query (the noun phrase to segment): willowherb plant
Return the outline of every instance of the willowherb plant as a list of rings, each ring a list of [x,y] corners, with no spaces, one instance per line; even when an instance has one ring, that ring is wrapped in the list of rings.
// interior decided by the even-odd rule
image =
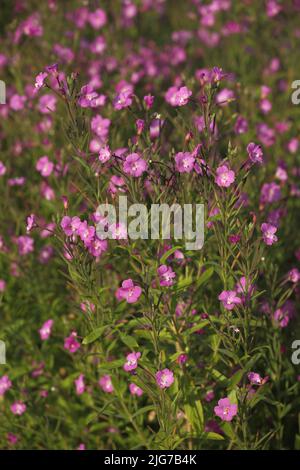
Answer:
[[[289,70],[294,70],[292,57],[272,57],[272,30],[277,28],[277,42],[281,45],[287,29],[297,37],[293,13],[300,6],[266,2],[265,12],[259,16],[265,28],[270,50],[261,49],[255,30],[260,2],[240,2],[240,10],[233,2],[182,2],[106,2],[104,8],[71,8],[66,12],[53,1],[33,15],[23,6],[24,18],[9,32],[16,47],[33,48],[28,42],[43,37],[41,45],[49,61],[34,65],[34,57],[11,60],[0,54],[0,64],[15,76],[15,85],[8,89],[8,104],[1,107],[4,161],[0,163],[0,174],[5,183],[1,192],[8,213],[1,215],[0,265],[9,281],[0,280],[3,337],[14,359],[0,375],[0,409],[6,418],[0,422],[2,446],[22,448],[195,449],[299,449],[298,410],[299,372],[291,360],[291,345],[299,330],[296,307],[299,296],[299,249],[295,238],[299,192],[297,185],[299,170],[295,163],[298,149],[296,110],[283,109]],[[204,205],[204,243],[196,249],[187,249],[188,234],[182,237],[176,232],[176,213],[169,215],[170,233],[164,238],[162,225],[154,237],[149,234],[151,207],[178,207]],[[125,197],[129,208],[141,203],[146,212],[129,211],[129,221],[139,236],[132,238],[123,221],[112,222],[98,208],[106,204],[118,209]],[[50,26],[42,21],[48,11],[55,11],[58,30],[66,33],[62,45]],[[157,18],[169,19],[167,31],[160,29]],[[29,70],[32,83],[26,85],[20,71]],[[15,126],[25,122],[19,136]]]

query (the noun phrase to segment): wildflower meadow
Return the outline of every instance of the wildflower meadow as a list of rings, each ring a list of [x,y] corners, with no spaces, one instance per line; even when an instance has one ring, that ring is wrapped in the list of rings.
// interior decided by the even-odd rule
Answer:
[[[299,317],[300,281],[300,0],[0,0],[0,448],[7,450],[201,450],[300,450],[300,324]]]

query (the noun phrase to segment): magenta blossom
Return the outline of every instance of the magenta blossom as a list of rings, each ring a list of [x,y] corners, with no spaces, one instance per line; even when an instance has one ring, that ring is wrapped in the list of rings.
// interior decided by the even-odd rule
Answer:
[[[131,87],[124,87],[115,97],[113,101],[113,103],[114,109],[119,110],[128,107],[132,104],[132,98],[133,94],[132,89]]]
[[[32,214],[28,216],[26,220],[26,232],[28,233],[34,228],[35,220],[35,216],[36,215]]]
[[[50,337],[53,324],[53,320],[51,319],[50,319],[46,321],[39,330],[40,337],[42,341],[46,340]]]
[[[269,246],[277,242],[278,240],[277,236],[275,234],[277,230],[277,227],[273,225],[267,223],[263,223],[261,226],[261,230],[263,234],[263,241]]]
[[[68,216],[64,216],[60,224],[64,232],[67,236],[71,236],[77,234],[77,231],[81,224],[81,222],[80,218],[76,216],[72,218]]]
[[[175,276],[176,278],[176,273],[171,269],[173,268],[166,266],[168,265],[163,264],[162,266],[161,264],[157,270],[159,277],[160,286],[164,286],[168,287],[173,285],[174,281]]]
[[[117,298],[121,300],[125,299],[128,303],[133,303],[137,302],[142,293],[142,290],[140,286],[135,286],[132,280],[133,279],[127,279],[122,282],[122,287],[120,287],[117,291]]]
[[[106,147],[102,147],[99,152],[98,158],[101,163],[104,163],[108,161],[111,157],[111,152],[108,146],[104,146]]]
[[[252,385],[262,385],[263,381],[262,377],[258,373],[254,372],[249,372],[247,376],[249,380]]]
[[[64,341],[64,348],[70,352],[71,353],[75,353],[80,347],[80,343],[76,340],[77,334],[77,333],[78,332],[74,331],[69,335],[71,336],[66,337]]]
[[[166,101],[173,106],[182,106],[187,104],[189,99],[192,94],[192,91],[190,90],[185,86],[179,88],[175,86],[169,88],[165,96]]]
[[[221,399],[218,401],[218,405],[214,409],[215,414],[219,417],[220,417],[222,421],[228,421],[226,422],[232,421],[233,417],[237,414],[238,408],[236,404],[231,404],[231,403],[228,397]]]
[[[110,375],[103,375],[98,382],[99,385],[102,390],[107,393],[113,393],[114,391],[114,389]]]
[[[136,353],[132,352],[134,353],[129,353],[126,357],[126,361],[123,367],[125,371],[129,372],[137,368],[138,364],[138,360],[141,356],[141,353],[139,352]]]
[[[25,235],[17,238],[17,242],[19,251],[19,254],[22,256],[27,254],[33,251],[34,249],[34,240],[30,237]]]
[[[10,389],[12,385],[12,383],[7,375],[2,375],[4,376],[0,377],[0,396],[3,396],[6,392],[6,391]]]
[[[146,161],[141,158],[139,154],[135,153],[132,153],[127,156],[123,165],[123,169],[125,173],[131,175],[129,176],[137,177],[141,176],[147,169],[148,166]]]
[[[76,392],[77,395],[81,395],[85,390],[84,375],[82,374],[80,374],[77,379],[76,378],[74,382],[75,386]]]
[[[288,274],[288,280],[294,283],[298,283],[300,280],[300,271],[296,268],[294,268],[290,270]]]
[[[194,166],[195,158],[191,153],[187,152],[180,152],[175,155],[176,167],[177,171],[181,173],[189,173],[193,170]]]
[[[48,156],[43,156],[37,161],[36,168],[40,173],[42,176],[46,177],[50,176],[54,168],[54,164],[48,158]]]
[[[174,381],[174,376],[173,372],[166,368],[164,369],[159,371],[155,374],[156,378],[156,381],[158,385],[161,389],[169,388],[173,383]]]
[[[21,416],[26,410],[26,404],[20,401],[17,401],[13,403],[10,408],[13,414]]]
[[[230,291],[223,291],[218,297],[218,299],[222,302],[225,309],[230,310],[234,309],[235,306],[241,304],[241,299],[237,296],[237,292],[236,291],[232,291],[228,290]]]
[[[229,187],[235,180],[235,173],[225,164],[220,166],[219,166],[216,171],[216,175],[215,180],[216,184],[220,187]]]
[[[251,142],[251,143],[248,144],[247,148],[248,156],[252,163],[262,163],[263,161],[263,153],[261,147],[261,146]]]
[[[144,395],[143,394],[143,390],[135,384],[134,383],[130,383],[129,386],[130,393],[133,395],[140,396]]]

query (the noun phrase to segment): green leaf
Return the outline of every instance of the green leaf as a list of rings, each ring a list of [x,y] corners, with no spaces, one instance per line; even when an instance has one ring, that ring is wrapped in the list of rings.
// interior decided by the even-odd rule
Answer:
[[[140,347],[139,346],[137,342],[132,336],[128,336],[122,333],[118,333],[120,334],[120,338],[122,342],[132,350],[136,350]]]
[[[107,327],[107,325],[101,327],[99,327],[95,329],[84,338],[82,344],[85,345],[92,343],[100,337]]]

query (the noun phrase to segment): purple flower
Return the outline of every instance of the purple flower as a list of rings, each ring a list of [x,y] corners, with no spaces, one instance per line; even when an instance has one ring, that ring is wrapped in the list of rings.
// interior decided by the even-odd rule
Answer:
[[[248,156],[252,163],[262,163],[263,161],[263,154],[262,150],[260,146],[252,142],[248,144],[247,148]]]
[[[95,235],[95,227],[93,226],[89,226],[87,223],[87,221],[83,221],[79,226],[76,233],[78,234],[81,239],[85,244],[89,244],[89,242],[91,242]]]
[[[99,379],[98,383],[100,387],[104,392],[109,393],[113,393],[114,391],[114,389],[110,375],[104,375]]]
[[[291,318],[294,316],[295,312],[295,308],[293,302],[292,302],[288,300],[288,301],[285,302],[283,306],[275,310],[274,315],[274,319],[277,324],[282,328],[286,327],[288,324]]]
[[[39,100],[38,107],[39,111],[43,114],[48,114],[54,112],[56,108],[56,101],[57,101],[55,96],[48,94],[44,94]]]
[[[189,173],[193,170],[194,166],[195,159],[193,155],[191,153],[187,152],[180,152],[175,155],[176,167],[177,171],[181,173]]]
[[[17,242],[19,251],[19,254],[22,256],[27,254],[33,251],[34,249],[34,241],[31,237],[27,236],[21,236],[17,238]]]
[[[71,236],[77,234],[77,231],[81,224],[81,222],[80,218],[76,216],[72,218],[68,216],[64,216],[62,220],[61,219],[61,224],[60,224],[64,232],[67,236]]]
[[[46,340],[50,337],[53,324],[53,320],[51,319],[50,319],[46,321],[39,330],[39,333],[42,340]]]
[[[26,232],[29,233],[32,229],[34,227],[35,221],[35,216],[36,215],[32,214],[31,215],[27,217],[26,222]]]
[[[258,373],[254,372],[249,372],[248,375],[247,374],[249,380],[252,385],[261,385],[263,383],[263,379],[262,378]]]
[[[77,334],[77,332],[73,331],[70,335],[70,336],[65,338],[64,344],[64,348],[70,352],[71,353],[75,353],[80,347],[80,343],[76,340]]]
[[[105,101],[105,99],[102,95],[98,95],[98,93],[94,91],[91,85],[85,85],[81,88],[80,93],[80,95],[78,101],[79,106],[83,107],[84,108],[95,108],[103,105]]]
[[[144,395],[143,394],[143,390],[135,384],[134,383],[130,383],[129,386],[130,393],[133,395],[140,396]]]
[[[173,285],[174,281],[175,276],[176,278],[176,273],[171,269],[173,268],[166,266],[164,263],[162,266],[161,264],[157,270],[159,277],[160,286],[164,286],[168,287]]]
[[[104,163],[108,161],[111,157],[111,152],[108,146],[104,146],[106,147],[101,148],[99,152],[98,158],[101,163]]]
[[[54,168],[54,164],[48,158],[48,156],[43,156],[38,160],[36,164],[36,168],[40,173],[42,176],[46,177],[50,176]]]
[[[9,390],[11,388],[12,384],[8,376],[6,375],[2,375],[4,376],[0,377],[0,396],[3,396],[7,390]]]
[[[235,124],[234,129],[235,133],[239,135],[246,133],[248,130],[248,123],[246,119],[241,116],[238,116]]]
[[[223,291],[218,297],[218,299],[222,302],[225,309],[230,310],[234,309],[235,306],[241,304],[241,300],[237,295],[237,293],[238,292],[229,290],[230,291]]]
[[[166,101],[173,106],[182,106],[187,104],[190,96],[192,95],[192,91],[190,90],[185,86],[179,88],[175,86],[169,88],[165,96]]]
[[[261,230],[263,234],[263,241],[269,246],[275,243],[278,239],[276,235],[275,234],[277,230],[277,227],[268,223],[263,223],[261,226]]]
[[[131,87],[126,88],[125,86],[117,95],[116,95],[113,101],[113,105],[114,109],[119,110],[128,107],[132,104],[132,100],[133,92]]]
[[[133,279],[127,279],[122,282],[122,286],[118,289],[116,294],[118,299],[121,300],[125,299],[128,303],[133,303],[137,302],[142,293],[142,290],[140,286],[135,286],[132,280]]]
[[[273,182],[269,183],[265,183],[261,188],[260,201],[263,205],[279,201],[281,197],[281,190],[279,185]]]
[[[231,403],[228,397],[221,399],[218,402],[218,406],[214,407],[214,411],[217,416],[221,418],[222,421],[232,421],[233,417],[237,414],[238,408],[236,404],[231,404]]]
[[[149,95],[144,96],[144,98],[143,98],[147,109],[151,109],[153,105],[154,101],[154,95],[153,97],[150,93]]]
[[[47,78],[48,74],[49,73],[44,72],[40,72],[36,77],[35,84],[35,88],[38,90],[42,87],[44,86],[44,80]]]
[[[94,11],[95,12],[90,12],[88,15],[88,21],[92,27],[96,30],[100,29],[101,28],[106,24],[107,20],[106,12],[102,9],[99,8]]]
[[[173,383],[174,381],[174,376],[173,372],[166,368],[164,369],[159,371],[155,374],[156,378],[156,381],[158,385],[161,389],[169,388]]]
[[[300,271],[296,268],[294,268],[289,271],[288,276],[289,281],[296,283],[300,281]]]
[[[229,187],[235,180],[235,175],[234,171],[230,170],[228,166],[226,165],[222,165],[217,168],[216,173],[215,181],[218,186],[221,187]]]
[[[10,408],[13,414],[21,416],[26,410],[26,404],[20,401],[17,401],[13,403]]]
[[[3,176],[6,172],[6,167],[3,162],[0,161],[0,176]]]
[[[78,395],[82,395],[80,394],[84,393],[85,389],[84,375],[82,374],[80,374],[77,379],[76,378],[74,382],[76,391],[77,396]]]
[[[138,364],[138,360],[141,356],[141,354],[140,352],[134,353],[135,352],[128,354],[126,357],[126,361],[123,367],[125,371],[129,372],[137,368]]]
[[[134,177],[138,177],[140,176],[147,170],[148,166],[146,161],[141,158],[139,154],[135,153],[132,153],[127,156],[123,165],[123,169],[125,173],[130,175]]]

